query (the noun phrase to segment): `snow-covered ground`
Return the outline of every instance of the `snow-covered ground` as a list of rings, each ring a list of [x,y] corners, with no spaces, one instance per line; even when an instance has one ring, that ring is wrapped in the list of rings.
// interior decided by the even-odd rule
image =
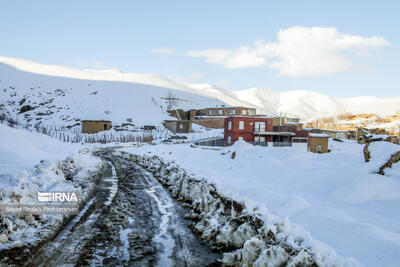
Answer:
[[[79,144],[64,143],[42,134],[13,128],[0,124],[0,180],[0,204],[37,204],[37,192],[79,191],[84,199],[91,189],[91,176],[89,172],[94,172],[100,167],[101,161],[92,155],[89,149]],[[33,216],[29,214],[14,215],[10,214],[3,214],[0,223],[0,249],[27,244],[31,244],[52,233],[49,229],[56,230],[65,216],[58,214]],[[73,175],[72,180],[67,180],[67,174]]]
[[[157,155],[167,160],[174,161],[194,176],[204,178],[218,186],[223,192],[265,208],[270,212],[284,218],[288,218],[291,222],[304,228],[316,239],[335,249],[339,255],[352,258],[367,266],[400,266],[400,163],[394,164],[392,169],[385,171],[385,177],[376,173],[380,165],[386,161],[394,151],[400,150],[400,146],[382,142],[372,143],[370,149],[372,158],[368,164],[364,162],[361,145],[351,141],[330,143],[331,154],[315,154],[290,148],[276,148],[253,146],[243,142],[238,142],[233,146],[218,150],[195,148],[187,144],[177,145],[168,145],[144,146],[137,148],[123,148],[124,151],[136,154]],[[237,152],[233,159],[232,152]]]

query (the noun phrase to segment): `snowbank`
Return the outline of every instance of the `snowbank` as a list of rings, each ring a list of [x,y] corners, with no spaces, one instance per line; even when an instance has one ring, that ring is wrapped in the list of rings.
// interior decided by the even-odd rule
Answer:
[[[84,149],[79,145],[63,143],[44,135],[11,128],[0,124],[0,138],[5,141],[0,143],[0,204],[37,204],[37,192],[62,191],[79,191],[83,200],[87,198],[92,188],[93,173],[97,171],[101,164],[100,160],[92,155],[88,149]],[[53,234],[62,224],[66,219],[68,215],[53,214],[37,215],[28,214],[0,214],[0,249],[4,249],[18,246],[31,245]]]
[[[199,179],[189,174],[174,163],[164,161],[156,156],[139,156],[121,152],[122,156],[136,162],[149,171],[164,185],[168,187],[174,197],[180,200],[191,204],[192,210],[186,216],[194,221],[194,231],[198,233],[200,237],[225,252],[222,261],[226,266],[278,266],[282,265],[289,266],[360,266],[356,261],[337,256],[334,250],[316,241],[302,228],[292,224],[287,220],[282,220],[265,210],[261,210],[250,202],[238,201],[225,195],[214,185],[203,179]]]
[[[288,219],[293,223],[301,226],[309,231],[312,237],[330,246],[341,256],[354,258],[366,266],[398,266],[400,262],[400,226],[397,215],[400,214],[400,167],[396,162],[385,177],[377,174],[377,161],[380,157],[389,158],[391,152],[387,150],[376,154],[373,146],[371,162],[364,163],[362,150],[363,146],[351,141],[330,143],[331,154],[316,154],[291,148],[280,148],[255,146],[242,142],[236,142],[234,146],[214,150],[203,147],[190,147],[190,145],[160,145],[152,146],[146,145],[139,148],[126,148],[122,151],[140,155],[157,155],[167,161],[173,161],[185,170],[192,177],[201,177],[214,184],[226,195],[236,200],[243,199],[259,208]],[[378,146],[387,144],[380,142],[372,144]],[[231,159],[234,151],[235,157]]]

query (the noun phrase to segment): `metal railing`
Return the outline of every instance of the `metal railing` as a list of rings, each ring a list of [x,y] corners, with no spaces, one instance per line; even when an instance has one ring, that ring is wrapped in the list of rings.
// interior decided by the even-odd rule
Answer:
[[[226,142],[224,138],[209,138],[207,139],[202,139],[194,141],[192,142],[196,145],[205,146],[226,146]]]
[[[273,147],[292,147],[292,142],[273,142]]]
[[[249,142],[254,145],[264,146],[268,146],[268,143],[266,142],[254,141],[256,142]]]

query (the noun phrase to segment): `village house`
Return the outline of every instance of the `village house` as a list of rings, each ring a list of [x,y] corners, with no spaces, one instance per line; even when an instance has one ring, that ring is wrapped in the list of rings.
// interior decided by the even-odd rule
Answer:
[[[224,137],[227,146],[233,145],[235,141],[242,140],[253,144],[266,146],[279,147],[293,147],[313,152],[322,153],[328,152],[328,143],[329,135],[318,133],[311,133],[311,130],[298,130],[298,125],[278,125],[274,126],[274,122],[273,118],[260,116],[254,116],[250,117],[242,116],[231,116],[225,119],[224,130]]]
[[[305,149],[307,148],[307,132],[297,130],[297,126],[273,126],[273,118],[262,116],[255,116],[251,117],[241,116],[232,116],[225,119],[224,137],[228,146],[233,144],[237,140],[241,140],[252,143],[267,146],[290,146],[301,147]]]
[[[299,118],[290,117],[286,116],[281,116],[277,117],[272,117],[274,126],[295,126],[297,131],[301,131],[303,127],[303,123],[301,123]]]
[[[326,134],[324,134],[310,133],[308,138],[309,140],[308,147],[308,151],[315,153],[325,153],[329,152],[328,143],[328,142],[330,135]]]
[[[331,137],[331,138],[342,139],[350,139],[350,135],[349,131],[343,130],[325,130],[323,131]]]
[[[273,132],[273,122],[271,118],[265,117],[254,117],[236,116],[232,116],[225,119],[224,124],[224,137],[228,146],[233,144],[237,140],[243,140],[247,142],[254,142],[265,143],[273,141],[271,138],[260,134],[255,136],[255,133],[268,132]]]
[[[248,116],[252,116],[256,115],[256,108],[240,107],[241,106],[235,107],[230,107],[222,106],[220,107],[208,108],[195,110],[193,109],[189,111],[189,118],[191,119],[195,117],[204,116],[222,116],[224,117],[233,115]]]
[[[90,133],[90,134],[111,129],[112,127],[111,121],[105,120],[82,120],[81,123],[82,124],[81,131],[83,133]]]
[[[256,109],[252,108],[244,107],[231,107],[221,106],[219,107],[208,108],[200,109],[192,109],[188,111],[185,111],[181,109],[171,110],[167,110],[168,114],[173,117],[177,118],[179,120],[189,120],[197,124],[207,128],[218,129],[224,129],[224,122],[225,118],[232,115],[251,116],[256,116]]]
[[[222,129],[224,128],[224,122],[226,117],[231,116],[237,115],[244,116],[256,116],[256,109],[252,108],[244,107],[230,107],[222,106],[220,107],[208,108],[196,110],[189,110],[189,118],[192,122],[207,128]]]
[[[166,128],[169,130],[174,133],[188,133],[192,132],[192,125],[191,121],[187,120],[164,120],[163,124],[165,128]]]

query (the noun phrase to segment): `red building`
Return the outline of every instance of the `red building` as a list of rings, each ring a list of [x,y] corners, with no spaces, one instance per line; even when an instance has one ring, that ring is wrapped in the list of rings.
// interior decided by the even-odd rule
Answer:
[[[224,135],[226,142],[228,146],[233,144],[237,140],[243,140],[247,142],[253,142],[258,141],[265,142],[272,141],[272,138],[270,141],[270,137],[260,136],[255,136],[256,132],[273,132],[273,122],[272,118],[264,117],[256,117],[238,116],[234,116],[225,118],[224,127]]]
[[[292,146],[292,143],[308,143],[308,132],[304,131],[298,131],[297,126],[273,126],[273,119],[268,117],[254,116],[255,117],[241,116],[232,116],[225,118],[224,126],[224,136],[227,146],[232,145],[237,140],[242,140],[248,142],[253,142],[266,145],[270,143],[274,146]]]

